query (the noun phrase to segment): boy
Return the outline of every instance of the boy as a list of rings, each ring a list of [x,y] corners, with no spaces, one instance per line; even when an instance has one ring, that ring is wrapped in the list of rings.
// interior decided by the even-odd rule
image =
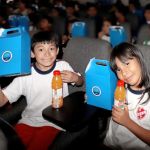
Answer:
[[[68,96],[68,88],[67,83],[74,83],[77,85],[83,85],[83,77],[74,72],[70,65],[64,61],[57,61],[56,58],[58,54],[59,50],[59,44],[60,44],[58,36],[52,33],[48,32],[38,32],[32,37],[31,57],[35,59],[35,63],[33,63],[31,70],[32,74],[15,78],[12,83],[0,92],[0,106],[2,106],[8,102],[12,103],[18,100],[18,98],[22,95],[26,96],[27,104],[25,109],[22,114],[22,118],[21,118],[16,126],[15,125],[16,130],[21,138],[27,149],[28,150],[47,150],[49,145],[50,145],[61,129],[61,128],[50,122],[45,120],[42,116],[42,110],[47,106],[51,105],[52,101],[52,97],[51,82],[54,70],[60,70],[63,82],[63,97]]]

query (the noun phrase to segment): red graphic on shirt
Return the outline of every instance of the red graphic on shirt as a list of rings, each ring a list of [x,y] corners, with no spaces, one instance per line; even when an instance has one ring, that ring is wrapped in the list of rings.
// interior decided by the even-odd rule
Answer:
[[[143,109],[145,108],[139,107],[137,110],[137,117],[139,120],[143,119],[146,115],[147,111],[145,110]]]

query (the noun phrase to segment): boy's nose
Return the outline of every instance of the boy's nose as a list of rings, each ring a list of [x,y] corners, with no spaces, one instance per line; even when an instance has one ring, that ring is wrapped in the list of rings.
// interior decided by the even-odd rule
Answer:
[[[50,54],[49,50],[48,52],[47,50],[45,53],[46,56],[49,56]]]

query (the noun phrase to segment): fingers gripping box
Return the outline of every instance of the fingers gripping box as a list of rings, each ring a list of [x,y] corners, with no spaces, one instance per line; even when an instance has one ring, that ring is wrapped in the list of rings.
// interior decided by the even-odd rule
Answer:
[[[114,103],[114,92],[116,87],[117,79],[116,75],[115,74],[111,69],[110,66],[109,61],[105,60],[101,60],[93,58],[93,60],[92,58],[87,66],[85,73],[86,91],[87,100],[87,104],[93,105],[95,106],[109,110],[111,110]]]
[[[0,31],[0,76],[6,76],[15,75],[28,74],[31,72],[30,67],[31,67],[30,48],[31,42],[29,34],[24,27],[16,27],[18,28],[2,29]]]

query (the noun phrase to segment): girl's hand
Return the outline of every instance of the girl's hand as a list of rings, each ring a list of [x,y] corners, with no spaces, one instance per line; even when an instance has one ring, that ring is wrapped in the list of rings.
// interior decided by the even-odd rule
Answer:
[[[112,119],[119,124],[124,125],[122,126],[126,126],[130,120],[129,113],[127,105],[125,105],[124,110],[115,106],[113,107],[112,112]]]

